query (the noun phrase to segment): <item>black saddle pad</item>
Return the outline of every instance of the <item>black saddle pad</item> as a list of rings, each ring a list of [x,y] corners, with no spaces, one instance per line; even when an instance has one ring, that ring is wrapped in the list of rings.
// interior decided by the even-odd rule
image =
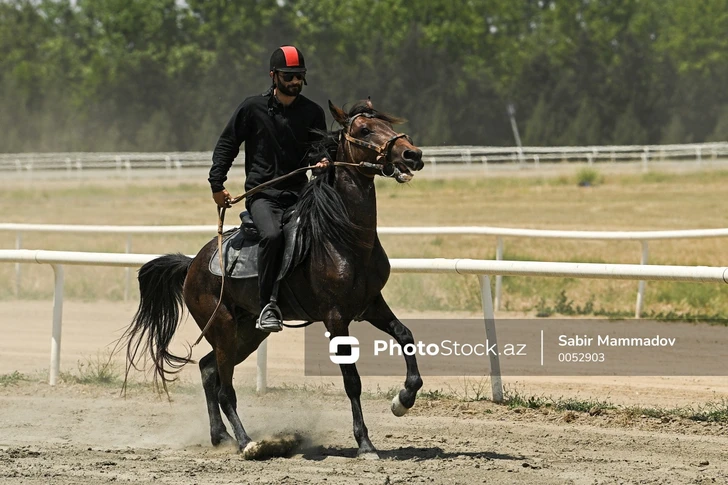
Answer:
[[[222,242],[223,261],[226,277],[241,279],[248,278],[258,277],[258,247],[259,239],[251,236],[239,228],[224,233]],[[284,241],[284,254],[278,279],[283,278],[289,271],[293,269],[296,240],[298,229],[298,218],[294,210],[290,214],[286,214],[287,222],[283,225]],[[222,272],[217,249],[215,249],[209,263],[209,271],[215,275],[222,276]]]

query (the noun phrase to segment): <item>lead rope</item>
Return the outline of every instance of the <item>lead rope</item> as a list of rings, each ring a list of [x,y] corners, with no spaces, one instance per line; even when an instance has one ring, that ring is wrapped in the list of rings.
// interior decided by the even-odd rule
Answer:
[[[225,269],[223,264],[222,245],[223,230],[226,207],[221,207],[217,206],[218,220],[217,242],[219,262],[222,274],[221,279],[221,289],[217,304],[214,310],[199,336],[192,346],[198,345],[209,329],[218,311],[223,297],[225,278]],[[273,184],[297,174],[303,172],[313,169],[315,167],[302,167],[288,174],[284,175],[263,183],[244,193],[228,200],[229,205],[233,205],[248,197]],[[349,166],[357,168],[368,168],[378,170],[384,175],[384,165],[365,162],[355,163],[335,161],[331,163],[335,166]],[[308,325],[312,322],[308,322],[300,325],[284,325],[290,328],[300,328]]]
[[[213,312],[198,338],[191,347],[195,347],[202,339],[211,325],[216,314],[220,306],[222,300],[225,280],[222,250],[222,239],[226,207],[217,206],[218,220],[217,242],[219,262],[222,274],[220,295],[216,306]]]

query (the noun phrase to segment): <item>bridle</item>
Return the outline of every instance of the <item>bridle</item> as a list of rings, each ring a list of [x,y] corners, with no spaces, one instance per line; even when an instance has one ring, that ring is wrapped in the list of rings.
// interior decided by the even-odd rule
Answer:
[[[373,151],[378,154],[375,164],[365,164],[379,171],[382,176],[387,177],[394,177],[401,172],[391,160],[391,152],[397,140],[403,138],[412,144],[411,138],[406,133],[398,133],[391,137],[383,144],[379,145],[353,137],[349,132],[353,125],[354,120],[360,116],[373,117],[365,113],[360,113],[350,118],[341,132],[340,139],[342,146],[345,139],[349,144],[354,144]],[[352,154],[350,145],[346,145],[350,160],[354,159]]]

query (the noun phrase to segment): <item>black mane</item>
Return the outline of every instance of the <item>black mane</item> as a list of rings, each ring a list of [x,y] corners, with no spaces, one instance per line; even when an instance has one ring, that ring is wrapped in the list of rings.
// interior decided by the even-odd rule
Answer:
[[[333,257],[331,251],[332,247],[348,250],[363,249],[368,247],[361,236],[362,228],[352,222],[345,204],[341,196],[333,185],[334,181],[334,167],[314,178],[304,187],[297,205],[297,211],[299,219],[299,232],[296,243],[296,249],[295,264],[301,263],[310,253],[319,260],[327,255]]]

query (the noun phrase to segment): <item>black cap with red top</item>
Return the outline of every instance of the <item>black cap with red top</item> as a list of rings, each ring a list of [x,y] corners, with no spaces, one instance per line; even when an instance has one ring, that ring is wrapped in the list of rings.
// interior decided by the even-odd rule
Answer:
[[[306,70],[304,58],[300,50],[293,46],[282,46],[274,51],[270,59],[270,70],[276,72],[290,72],[305,73]]]

